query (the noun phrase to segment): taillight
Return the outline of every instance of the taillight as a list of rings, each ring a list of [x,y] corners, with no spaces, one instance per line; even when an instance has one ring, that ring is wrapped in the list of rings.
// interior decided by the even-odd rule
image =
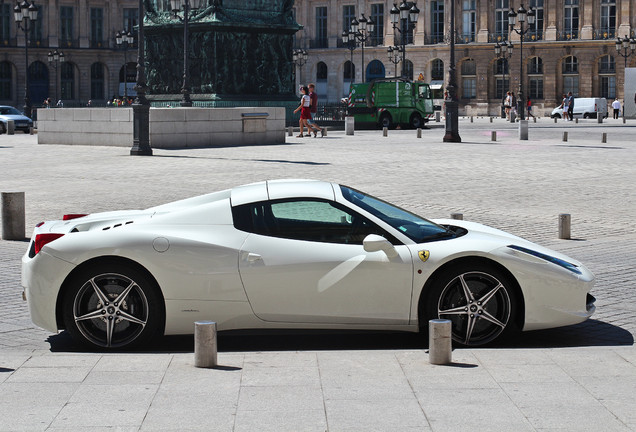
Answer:
[[[63,236],[65,234],[51,233],[44,234],[37,234],[34,241],[35,255],[37,255],[44,245],[45,245]]]
[[[63,221],[66,221],[87,216],[87,214],[67,214],[63,216]]]

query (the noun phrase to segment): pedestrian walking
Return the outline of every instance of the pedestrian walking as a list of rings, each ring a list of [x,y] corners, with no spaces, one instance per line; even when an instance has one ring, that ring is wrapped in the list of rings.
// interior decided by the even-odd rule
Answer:
[[[569,121],[572,121],[573,119],[573,114],[574,106],[575,100],[574,102],[574,97],[571,91],[568,94],[568,113]]]
[[[531,117],[535,118],[535,116],[531,113],[532,107],[531,99],[528,95],[527,98],[527,102],[526,100],[528,118]]]
[[[563,116],[564,121],[567,121],[568,119],[569,110],[568,109],[569,100],[566,94],[563,94],[562,97],[562,103],[561,105]]]
[[[309,126],[314,129],[313,132],[315,138],[317,135],[317,131],[320,131],[322,138],[324,135],[323,129],[318,126],[314,119],[314,116],[317,112],[318,96],[315,90],[315,85],[311,82],[308,87],[309,91],[309,95],[311,100],[311,105],[310,109],[311,117],[308,121]]]
[[[512,104],[512,98],[511,93],[512,92],[508,91],[505,98],[504,103],[504,108],[506,117],[509,121],[510,112]]]
[[[311,99],[309,95],[309,90],[307,86],[302,86],[301,91],[302,95],[299,107],[293,112],[296,113],[300,110],[301,114],[299,122],[300,132],[297,137],[303,137],[304,127],[308,127],[307,128],[309,132],[310,128],[307,121],[311,118],[311,113],[310,109],[311,103]]]
[[[613,113],[613,119],[618,119],[620,114],[621,106],[620,102],[617,97],[612,103]]]

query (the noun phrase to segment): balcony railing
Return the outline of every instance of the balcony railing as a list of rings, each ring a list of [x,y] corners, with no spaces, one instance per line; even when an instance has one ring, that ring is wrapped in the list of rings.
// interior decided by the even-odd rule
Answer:
[[[531,42],[540,41],[544,39],[543,31],[542,30],[539,30],[535,31],[530,31],[523,36],[523,41],[526,42]]]
[[[473,34],[457,34],[456,38],[455,43],[460,44],[465,44],[475,42],[475,35]]]
[[[89,47],[92,49],[108,49],[109,47],[109,41],[107,40],[96,40],[92,39],[90,40],[89,41]]]
[[[557,40],[560,41],[578,40],[579,38],[579,33],[578,29],[573,31],[558,31],[557,34]]]
[[[309,48],[311,49],[324,48],[328,48],[328,38],[318,38],[320,39],[315,39],[309,40]]]
[[[427,45],[431,45],[445,43],[446,39],[445,39],[444,35],[434,35],[430,36],[425,36],[424,40],[424,44]]]
[[[10,47],[10,46],[13,47],[17,46],[17,39],[15,38],[5,38],[7,39],[3,39],[0,44],[1,46]]]
[[[64,39],[60,38],[59,40],[58,38],[58,44],[59,48],[63,49],[66,48],[79,48],[79,41],[76,39]]]
[[[489,33],[488,38],[488,42],[491,43],[501,42],[508,41],[508,34]]]
[[[605,30],[594,30],[592,35],[594,40],[611,40],[616,39],[617,35],[615,28],[611,30],[607,29],[603,29]]]

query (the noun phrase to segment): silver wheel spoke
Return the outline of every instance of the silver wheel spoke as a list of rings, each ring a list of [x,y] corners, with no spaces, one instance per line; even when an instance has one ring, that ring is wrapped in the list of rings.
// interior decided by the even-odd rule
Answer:
[[[496,287],[489,292],[487,293],[479,299],[479,303],[480,301],[483,308],[488,302],[488,301],[492,299],[494,295],[498,292],[500,288],[503,288],[503,286],[500,282]]]
[[[104,316],[103,309],[102,310],[101,308],[94,311],[78,317],[79,316],[74,316],[74,318],[76,322],[78,321],[94,319],[99,318]]]
[[[106,343],[107,347],[111,347],[112,342],[114,333],[115,322],[114,318],[110,317],[106,322],[107,328],[107,339]]]
[[[471,303],[474,299],[473,295],[468,286],[464,278],[464,275],[460,275],[459,278],[465,295],[467,300],[467,303]]]
[[[125,301],[125,300],[135,284],[134,282],[131,282],[129,286],[119,295],[115,301],[118,305],[121,305],[122,302]]]
[[[100,301],[103,306],[108,305],[109,301],[107,297],[101,290],[97,285],[95,282],[95,278],[91,278],[93,279],[90,279],[91,287],[92,285],[93,289]]]
[[[460,306],[458,307],[457,307],[445,310],[438,310],[438,314],[441,315],[467,315],[468,313],[466,306]]]
[[[144,326],[146,325],[146,321],[143,321],[123,311],[120,311],[120,314],[116,317]]]
[[[484,319],[502,328],[502,330],[505,326],[505,323],[503,323],[497,319],[487,312],[483,310],[483,312],[480,316],[480,318]]]
[[[467,328],[466,332],[466,336],[464,344],[467,345],[469,344],[475,324],[475,323],[477,319],[474,315],[469,315]]]

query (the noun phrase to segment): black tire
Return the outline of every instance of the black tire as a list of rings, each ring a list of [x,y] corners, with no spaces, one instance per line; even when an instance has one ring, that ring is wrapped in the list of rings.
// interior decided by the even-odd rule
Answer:
[[[30,133],[30,130],[26,129],[28,130],[23,130],[23,133],[28,134]]]
[[[452,323],[452,338],[456,344],[473,347],[487,345],[505,336],[511,329],[515,323],[516,301],[515,291],[511,282],[505,275],[493,268],[483,265],[463,265],[449,269],[438,277],[429,291],[425,307],[427,319],[450,319]],[[421,324],[428,325],[428,320]]]
[[[413,129],[415,129],[422,128],[424,125],[424,121],[422,117],[419,113],[415,112],[417,113],[413,113],[410,120],[410,124]]]
[[[2,122],[0,122],[0,134],[4,134],[7,133],[7,129],[6,125]]]
[[[63,300],[63,317],[66,328],[76,341],[93,349],[102,350],[111,350],[128,349],[141,346],[154,336],[164,319],[157,286],[141,272],[126,264],[105,262],[90,267],[73,278]]]
[[[384,112],[380,117],[379,123],[381,128],[388,127],[386,128],[391,129],[393,125],[391,116],[388,112]]]
[[[589,119],[591,117],[589,113],[585,113],[583,116],[584,119]]]
[[[555,118],[560,119],[562,116],[559,114],[555,114],[551,116],[553,117],[551,118]]]

